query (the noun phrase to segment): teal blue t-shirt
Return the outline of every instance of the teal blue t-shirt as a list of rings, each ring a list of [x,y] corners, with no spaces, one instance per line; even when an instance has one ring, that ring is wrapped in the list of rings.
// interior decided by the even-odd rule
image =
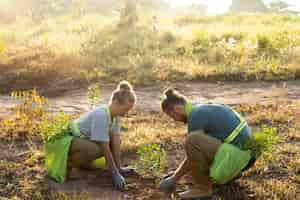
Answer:
[[[240,123],[240,119],[231,108],[225,105],[219,104],[195,104],[191,112],[188,117],[188,131],[189,133],[193,131],[199,130],[203,130],[207,134],[220,140],[223,142],[232,132]],[[235,146],[241,147],[245,140],[251,137],[251,131],[248,125],[242,129],[241,133],[233,140],[232,144],[237,145]]]

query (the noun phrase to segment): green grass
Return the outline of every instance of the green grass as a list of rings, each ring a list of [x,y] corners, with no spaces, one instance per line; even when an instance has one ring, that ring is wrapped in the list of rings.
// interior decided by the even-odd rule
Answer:
[[[135,166],[136,169],[138,173],[145,177],[155,178],[160,179],[165,171],[166,163],[166,159],[167,155],[165,150],[162,144],[153,143],[149,143],[144,145],[143,145],[138,148],[137,153],[139,156],[139,161]]]

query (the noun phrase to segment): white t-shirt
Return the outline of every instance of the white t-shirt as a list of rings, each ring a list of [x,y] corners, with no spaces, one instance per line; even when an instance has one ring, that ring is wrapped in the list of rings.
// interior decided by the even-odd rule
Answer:
[[[110,110],[109,112],[108,106],[100,106],[95,109],[85,114],[75,121],[78,125],[81,133],[88,137],[89,137],[90,140],[94,141],[109,142],[110,140],[109,134],[112,132],[112,134],[120,134],[120,118],[118,117],[111,119]]]

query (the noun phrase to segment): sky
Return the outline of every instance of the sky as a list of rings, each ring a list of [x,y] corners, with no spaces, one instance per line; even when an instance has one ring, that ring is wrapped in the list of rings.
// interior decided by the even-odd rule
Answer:
[[[231,0],[167,0],[173,7],[184,6],[189,5],[195,3],[200,3],[208,5],[208,12],[211,13],[222,13],[226,11],[230,5],[231,4]],[[286,2],[291,5],[296,6],[300,11],[300,0],[283,0]],[[264,2],[268,3],[273,0],[264,0]]]

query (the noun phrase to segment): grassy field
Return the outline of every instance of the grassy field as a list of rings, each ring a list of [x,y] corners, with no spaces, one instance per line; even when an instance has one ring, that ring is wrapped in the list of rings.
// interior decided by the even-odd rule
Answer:
[[[164,16],[140,17],[138,23],[133,26],[120,26],[118,17],[111,17],[96,15],[70,16],[62,16],[50,18],[38,23],[29,18],[18,19],[15,23],[7,24],[0,27],[0,93],[36,88],[41,93],[47,95],[53,94],[60,95],[62,91],[71,90],[75,88],[86,88],[93,82],[110,83],[125,79],[138,86],[171,83],[188,80],[223,81],[248,81],[263,80],[267,81],[292,80],[300,78],[300,16],[285,14],[230,15],[201,17],[184,17],[172,18]],[[35,93],[13,92],[16,98],[21,96],[27,101],[17,105],[8,116],[0,119],[0,198],[17,199],[81,199],[94,198],[93,194],[78,193],[77,191],[61,193],[53,191],[45,174],[43,142],[47,136],[47,125],[53,124],[53,114],[47,110],[47,99]],[[300,196],[299,190],[300,186],[300,104],[293,101],[278,101],[274,98],[273,103],[263,104],[241,104],[234,107],[246,117],[254,131],[260,131],[262,126],[277,130],[280,140],[271,154],[264,155],[241,179],[219,188],[215,193],[213,200],[250,199],[276,199],[293,200]],[[123,141],[122,147],[129,163],[141,162],[136,153],[146,144],[159,144],[167,151],[166,167],[162,167],[160,175],[176,167],[184,156],[183,143],[186,130],[183,125],[174,122],[160,113],[150,112],[133,112],[124,122],[124,129],[129,131]],[[139,176],[131,179],[123,197],[130,199],[176,199],[176,197],[167,197],[157,191],[157,177],[147,178]],[[60,115],[61,124],[77,115]],[[184,189],[191,181],[187,178],[179,183],[179,188]],[[102,183],[96,181],[94,187],[103,187]]]
[[[277,129],[280,143],[276,145],[271,154],[266,154],[259,159],[255,166],[245,173],[242,178],[234,182],[218,188],[213,198],[214,200],[221,199],[227,200],[232,199],[280,199],[293,200],[299,196],[300,176],[300,149],[299,145],[300,139],[299,129],[300,125],[300,104],[287,101],[278,102],[274,100],[272,104],[261,104],[251,105],[245,104],[234,107],[244,115],[255,132],[260,130],[262,126]],[[1,175],[0,184],[0,195],[9,199],[77,199],[96,198],[87,191],[81,194],[76,191],[56,192],[51,189],[45,175],[44,162],[43,141],[45,137],[45,128],[40,124],[52,125],[53,113],[48,113],[43,106],[31,106],[33,102],[46,106],[47,101],[35,94],[27,96],[26,104],[22,103],[18,104],[11,115],[0,120],[0,143],[1,151],[0,171]],[[182,124],[176,123],[159,113],[133,113],[124,120],[124,127],[128,132],[123,139],[122,148],[126,157],[126,162],[133,163],[141,162],[136,153],[144,144],[160,144],[167,152],[167,162],[160,175],[174,169],[184,157],[183,142],[186,130]],[[157,176],[151,179],[140,177],[128,179],[129,184],[122,199],[172,199],[157,191]],[[56,124],[62,124],[68,119],[77,116],[59,115],[61,118],[56,118]],[[190,184],[191,179],[187,178],[180,182],[178,188],[184,189],[186,184]],[[97,178],[94,187],[99,188],[108,186],[103,186],[103,178]],[[88,181],[90,176],[85,172]],[[145,175],[150,172],[146,171]]]
[[[138,85],[148,85],[167,81],[192,80],[209,80],[213,81],[230,80],[246,81],[253,80],[286,80],[297,79],[300,75],[299,63],[300,43],[300,35],[299,16],[286,14],[271,14],[257,15],[233,15],[198,17],[183,17],[173,18],[161,16],[149,17],[140,17],[138,23],[133,26],[120,26],[118,17],[111,17],[96,15],[88,15],[79,17],[63,16],[47,19],[38,24],[27,18],[23,18],[11,24],[0,27],[0,71],[2,75],[0,79],[1,92],[6,92],[18,89],[30,89],[34,86],[41,89],[53,88],[59,91],[60,88],[83,87],[94,81],[115,82],[121,79],[126,79]]]

